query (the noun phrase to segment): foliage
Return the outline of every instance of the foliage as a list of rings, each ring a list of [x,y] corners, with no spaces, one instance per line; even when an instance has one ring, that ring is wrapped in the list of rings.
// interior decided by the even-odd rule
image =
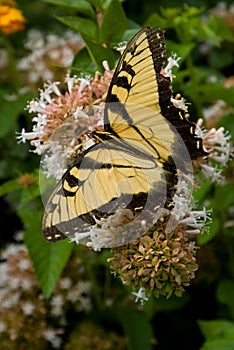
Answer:
[[[103,72],[102,61],[106,60],[113,69],[120,55],[115,48],[118,42],[130,39],[142,25],[147,25],[164,28],[168,53],[175,52],[181,57],[179,69],[174,71],[176,76],[173,89],[180,92],[191,105],[189,109],[192,118],[204,115],[208,127],[217,127],[224,126],[234,135],[233,106],[234,87],[232,74],[233,58],[233,24],[230,20],[232,11],[209,7],[209,2],[203,2],[204,8],[196,7],[196,2],[190,6],[166,6],[164,2],[156,5],[149,0],[148,4],[151,11],[144,9],[145,18],[129,10],[135,7],[131,1],[122,2],[118,0],[38,0],[33,2],[25,0],[19,3],[20,8],[27,20],[26,29],[8,34],[1,32],[0,37],[1,52],[0,109],[1,126],[0,131],[0,142],[1,152],[0,169],[1,221],[2,227],[8,227],[1,239],[3,253],[12,242],[16,231],[23,230],[25,243],[43,294],[47,299],[51,296],[65,266],[69,276],[69,263],[74,255],[82,255],[82,262],[92,286],[93,310],[89,316],[71,309],[66,311],[69,322],[65,330],[64,343],[68,340],[65,348],[69,349],[78,344],[81,349],[87,340],[77,336],[77,330],[89,338],[92,333],[97,332],[95,348],[101,347],[105,333],[108,329],[106,348],[127,349],[167,349],[178,343],[183,350],[189,347],[179,328],[189,327],[188,334],[193,334],[194,344],[190,344],[190,349],[233,349],[234,345],[233,333],[234,307],[232,294],[234,279],[233,261],[234,251],[233,216],[234,211],[233,180],[233,164],[225,172],[226,182],[215,187],[208,182],[196,192],[196,200],[208,204],[213,211],[210,232],[199,236],[197,240],[200,247],[198,258],[200,269],[194,283],[185,296],[178,300],[150,299],[140,311],[135,303],[129,301],[128,290],[115,280],[111,280],[107,262],[110,252],[91,253],[87,250],[73,248],[71,244],[66,241],[54,244],[44,242],[41,234],[41,219],[43,208],[40,196],[40,181],[38,173],[39,160],[37,156],[29,151],[27,144],[18,144],[15,133],[22,128],[31,129],[31,120],[25,110],[27,101],[36,96],[37,89],[42,87],[42,79],[35,81],[29,79],[34,67],[24,72],[18,68],[20,60],[29,55],[29,49],[24,46],[27,39],[28,32],[35,27],[48,36],[51,32],[61,37],[68,28],[79,33],[85,45],[72,48],[74,54],[71,66],[72,72],[77,75],[81,73],[93,75],[96,70]],[[51,65],[49,70],[54,80],[60,79],[67,69],[58,63],[55,68]],[[44,310],[39,316],[44,328]],[[0,323],[0,341],[4,330]],[[38,321],[30,314],[31,323]],[[6,4],[0,0],[0,7]],[[51,45],[48,45],[48,57]],[[222,105],[216,103],[222,99]]]
[[[234,323],[226,320],[215,320],[213,321],[199,321],[200,326],[204,335],[205,335],[206,340],[205,344],[201,347],[201,350],[207,350],[211,349],[215,350],[222,349],[230,350],[233,348],[234,344]]]

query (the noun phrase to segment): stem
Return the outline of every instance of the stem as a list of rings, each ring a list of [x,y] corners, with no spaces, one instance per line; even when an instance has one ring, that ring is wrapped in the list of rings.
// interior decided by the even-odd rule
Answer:
[[[15,91],[18,91],[20,87],[20,83],[19,74],[17,70],[15,57],[14,52],[14,48],[11,43],[8,37],[8,36],[3,33],[1,33],[3,46],[4,46],[7,52],[8,58],[8,71],[10,76],[10,80],[9,82],[12,87]]]

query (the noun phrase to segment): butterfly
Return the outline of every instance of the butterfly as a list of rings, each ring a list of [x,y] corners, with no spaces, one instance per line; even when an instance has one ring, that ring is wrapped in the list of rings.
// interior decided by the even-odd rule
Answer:
[[[175,106],[171,101],[171,83],[170,78],[165,76],[163,69],[166,59],[166,51],[163,30],[146,27],[140,31],[131,39],[121,57],[116,68],[108,91],[104,113],[104,131],[92,131],[92,137],[95,141],[94,145],[87,149],[65,173],[46,204],[42,224],[42,229],[45,240],[51,242],[55,242],[66,238],[72,235],[91,231],[94,226],[113,217],[112,228],[116,226],[112,231],[113,237],[106,246],[121,245],[142,234],[152,226],[160,216],[160,209],[170,206],[176,183],[178,171],[191,171],[191,161],[205,155],[202,146],[202,140],[196,136],[194,125],[188,121],[183,110]],[[120,219],[121,225],[116,224],[116,218]],[[104,227],[100,224],[100,229]]]

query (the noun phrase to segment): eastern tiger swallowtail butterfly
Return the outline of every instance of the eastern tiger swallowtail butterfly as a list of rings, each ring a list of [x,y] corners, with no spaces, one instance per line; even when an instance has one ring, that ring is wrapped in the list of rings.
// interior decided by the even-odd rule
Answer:
[[[92,136],[98,143],[91,147],[67,170],[46,204],[43,220],[42,229],[45,240],[52,242],[64,239],[76,233],[89,231],[101,219],[112,215],[122,208],[130,210],[134,218],[140,217],[136,225],[126,225],[127,229],[121,226],[122,234],[121,239],[112,240],[111,246],[124,244],[132,239],[130,235],[125,241],[124,237],[131,231],[138,231],[141,222],[146,224],[145,228],[140,231],[140,235],[151,227],[158,217],[156,213],[157,209],[170,205],[174,187],[177,182],[177,170],[186,171],[189,161],[205,155],[202,146],[202,140],[195,135],[194,125],[188,121],[183,110],[175,107],[171,101],[171,83],[169,78],[163,75],[163,66],[166,61],[166,51],[163,30],[146,27],[140,31],[131,39],[121,57],[114,74],[108,91],[104,113],[104,132],[93,131]],[[147,213],[144,217],[143,212]]]

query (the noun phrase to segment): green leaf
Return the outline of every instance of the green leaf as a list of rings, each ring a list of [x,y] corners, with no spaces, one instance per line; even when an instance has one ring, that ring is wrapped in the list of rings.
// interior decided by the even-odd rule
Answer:
[[[233,57],[233,56],[232,52],[229,52],[223,49],[223,47],[219,47],[219,48],[214,49],[213,48],[211,57],[209,59],[211,65],[216,69],[220,71],[221,70],[230,65],[232,65]]]
[[[48,298],[51,294],[55,286],[57,281],[61,274],[66,264],[71,252],[73,245],[67,242],[68,241],[63,241],[55,243],[49,243],[45,242],[42,236],[41,229],[41,212],[37,210],[31,208],[25,208],[24,212],[20,215],[27,227],[25,231],[24,238],[25,243],[28,249],[30,257],[33,263],[36,275],[39,282],[44,295]]]
[[[221,38],[224,40],[226,40],[232,42],[234,41],[233,33],[230,28],[224,20],[216,16],[211,16],[208,24],[211,29]]]
[[[234,339],[222,339],[218,340],[211,340],[206,342],[200,349],[201,350],[233,350],[234,348]]]
[[[231,107],[234,103],[233,97],[234,93],[234,87],[226,88],[225,88],[220,84],[222,83],[205,83],[203,84],[191,85],[186,85],[186,92],[188,96],[192,96],[195,94],[200,94],[201,100],[202,101],[211,102],[211,103],[219,99],[221,99],[228,103]]]
[[[26,94],[17,96],[11,99],[8,99],[4,98],[4,96],[0,98],[0,126],[1,124],[0,131],[0,137],[2,137],[6,135],[12,128],[17,119],[22,112],[23,112],[28,100],[32,97],[32,93],[28,93]]]
[[[203,334],[206,339],[217,339],[226,336],[231,336],[234,340],[234,323],[230,321],[224,320],[211,320],[209,321],[199,320],[198,323],[201,330]]]
[[[27,246],[31,259],[32,259],[37,277],[40,283],[41,288],[46,298],[49,298],[70,256],[73,246],[67,241],[62,241],[54,243],[48,243],[43,240],[39,227],[38,226],[36,231],[32,225],[25,232],[25,242]]]
[[[85,36],[83,36],[88,52],[97,68],[100,72],[103,72],[104,69],[103,68],[102,62],[105,60],[107,60],[110,67],[111,68],[113,68],[115,63],[115,57],[114,53],[110,50],[97,43],[93,41],[89,40],[89,38]]]
[[[63,16],[65,17],[56,16],[57,19],[64,24],[68,26],[74,30],[78,32],[83,36],[84,35],[90,39],[97,40],[98,40],[98,29],[97,24],[93,21],[92,20],[79,17],[71,16]]]
[[[100,41],[103,43],[111,43],[115,42],[120,41],[127,26],[127,19],[124,11],[122,7],[122,6],[118,0],[111,0],[108,6],[105,11],[101,22],[100,29]]]
[[[198,235],[197,237],[197,241],[198,245],[203,245],[207,243],[213,239],[218,233],[220,228],[220,220],[218,220],[211,212],[211,222],[208,222],[208,228],[206,233],[206,231],[203,233]]]
[[[131,40],[131,38],[142,28],[140,27],[136,27],[138,28],[134,28],[126,30],[122,38],[123,41],[127,41],[127,42]]]
[[[18,179],[12,179],[14,180],[10,180],[6,182],[0,186],[0,196],[2,196],[8,193],[10,193],[20,189],[22,189],[22,185],[19,183]]]
[[[93,17],[95,13],[93,8],[89,1],[83,0],[78,0],[80,1],[74,0],[43,0],[47,3],[59,6],[62,6],[75,9],[76,11],[77,12]]]
[[[129,345],[129,349],[134,350],[151,350],[152,346],[150,342],[153,336],[152,329],[150,322],[146,316],[144,312],[142,312],[128,308],[119,310],[119,318],[125,332]]]
[[[215,46],[216,45],[219,46],[220,41],[219,37],[215,31],[206,24],[201,22],[199,20],[197,29],[197,33],[196,34],[197,38],[201,38],[203,40],[209,40],[213,42]]]
[[[48,243],[43,240],[41,229],[41,224],[43,208],[42,202],[38,196],[40,191],[38,184],[33,184],[33,185],[25,189],[22,193],[19,205],[17,209],[17,213],[23,222],[25,227],[25,231],[24,240],[28,250],[31,259],[33,263],[36,275],[44,295],[48,298],[51,294],[66,264],[71,252],[73,245],[67,242],[67,240],[55,243]]]
[[[103,0],[89,0],[89,1],[96,9],[96,11],[102,11],[103,9]]]
[[[234,318],[234,302],[233,295],[234,285],[234,281],[232,280],[224,279],[220,281],[217,290],[217,300],[223,304],[227,305],[230,311],[230,313]]]
[[[211,189],[212,185],[209,181],[202,179],[202,186],[201,186],[197,188],[196,189],[193,194],[196,203],[197,202],[204,202],[207,198]]]
[[[34,176],[35,180],[36,181],[29,186],[25,187],[26,186],[21,186],[22,190],[21,197],[21,199],[18,206],[18,210],[24,210],[31,201],[33,204],[36,199],[38,202],[38,198],[40,195],[40,189],[38,183],[38,173],[39,172],[35,171]],[[41,202],[40,203],[41,205]]]
[[[195,46],[195,44],[193,43],[185,43],[187,44],[179,43],[179,44],[174,41],[168,40],[166,41],[167,55],[168,56],[169,56],[173,53],[176,53],[178,57],[181,57],[181,59],[179,62],[180,66],[181,64],[181,62],[185,60],[191,52]]]
[[[144,26],[148,26],[147,25],[158,28],[165,28],[167,27],[167,23],[168,21],[162,17],[157,13],[154,12],[148,17],[144,23]]]
[[[94,74],[96,70],[96,66],[95,65],[92,61],[89,53],[87,48],[86,47],[84,48],[78,52],[73,61],[72,66],[72,70],[71,74],[77,74],[82,72],[83,73]]]
[[[227,219],[227,210],[234,204],[233,189],[233,184],[226,184],[222,186],[219,186],[216,188],[215,195],[212,199],[212,207],[217,209],[215,211],[223,213],[224,217],[224,219]],[[222,202],[222,206],[220,208],[220,202]],[[224,214],[223,212],[224,210]]]
[[[234,135],[234,111],[230,111],[230,113],[228,113],[225,115],[218,121],[217,126],[223,127],[227,130],[229,131],[230,135]]]

